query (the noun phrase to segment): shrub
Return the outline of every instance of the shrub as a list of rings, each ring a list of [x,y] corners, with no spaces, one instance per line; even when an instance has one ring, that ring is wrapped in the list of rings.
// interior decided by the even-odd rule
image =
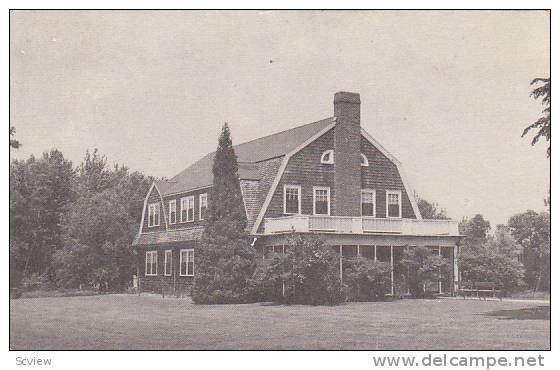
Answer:
[[[459,258],[459,264],[461,271],[462,282],[494,282],[505,294],[509,294],[519,288],[524,286],[523,276],[524,278],[523,264],[514,259],[487,248],[483,248],[475,251],[464,251]]]
[[[391,267],[389,263],[377,261],[371,259],[360,257],[345,259],[344,266],[343,281],[346,287],[346,298],[350,301],[373,301],[383,299],[391,287]]]
[[[408,281],[411,295],[416,298],[427,297],[426,286],[439,280],[440,276],[445,276],[449,271],[450,265],[445,259],[438,255],[434,255],[431,249],[424,247],[415,247],[406,249],[403,253],[403,257],[400,263],[402,267],[408,270]]]
[[[335,305],[343,302],[344,298],[338,272],[338,256],[319,238],[315,236],[304,236],[293,233],[289,236],[284,255],[276,254],[259,272],[259,277],[254,279],[253,286],[258,287],[263,294],[270,292],[272,300],[283,303],[292,304],[327,305]]]

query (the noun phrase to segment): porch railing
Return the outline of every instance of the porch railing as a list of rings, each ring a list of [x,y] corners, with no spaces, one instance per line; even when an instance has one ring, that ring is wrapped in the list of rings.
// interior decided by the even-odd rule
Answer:
[[[265,218],[264,223],[264,230],[265,234],[285,233],[293,230],[297,232],[323,232],[356,234],[381,233],[411,235],[459,235],[458,228],[458,222],[451,220],[430,220],[379,218],[363,217],[324,216],[310,215],[293,215],[289,216],[274,218]]]

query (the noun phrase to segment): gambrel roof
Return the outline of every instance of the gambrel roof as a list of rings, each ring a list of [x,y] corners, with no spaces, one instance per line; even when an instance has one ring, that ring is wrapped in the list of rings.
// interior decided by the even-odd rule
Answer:
[[[283,156],[291,152],[328,126],[333,123],[333,117],[325,119],[297,127],[234,146],[234,150],[237,156],[239,167],[239,178],[245,180],[256,180],[260,179],[259,172],[256,163],[270,159]],[[213,176],[212,169],[215,153],[210,153],[187,168],[169,180],[157,182],[157,186],[162,196],[211,186],[213,182]]]

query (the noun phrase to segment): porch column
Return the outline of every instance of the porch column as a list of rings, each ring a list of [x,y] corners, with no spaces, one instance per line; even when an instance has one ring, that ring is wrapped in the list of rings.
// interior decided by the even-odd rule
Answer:
[[[438,286],[439,294],[443,293],[442,292],[442,283],[441,278],[442,280],[441,272],[441,268],[439,272],[438,282]],[[438,256],[441,257],[441,246],[438,246]]]
[[[393,247],[391,244],[390,249],[390,255],[391,273],[391,295],[395,296],[394,295],[394,266],[393,251]]]
[[[452,293],[456,294],[458,292],[459,288],[459,280],[458,259],[458,254],[459,246],[455,245],[453,249],[453,284],[454,292]]]
[[[343,249],[341,244],[339,247],[339,268],[340,280],[342,283],[342,251]]]
[[[357,245],[357,257],[360,257],[361,256],[360,251],[360,245]]]
[[[377,261],[377,247],[378,246],[374,245],[374,261]]]

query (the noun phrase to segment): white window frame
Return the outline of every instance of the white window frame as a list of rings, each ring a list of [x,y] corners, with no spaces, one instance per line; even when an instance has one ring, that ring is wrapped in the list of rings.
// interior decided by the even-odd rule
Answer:
[[[160,226],[160,211],[161,211],[159,202],[155,202],[157,203],[149,203],[148,206],[148,227],[153,227]],[[157,208],[157,224],[156,222],[155,211]]]
[[[402,196],[402,191],[398,190],[386,190],[386,217],[389,218],[402,218],[402,201],[403,203]],[[397,217],[393,216],[389,216],[389,195],[391,194],[395,194],[399,195],[399,216]]]
[[[315,215],[326,216],[330,216],[331,212],[330,213],[331,207],[331,200],[330,187],[317,186],[313,186],[313,214]],[[317,214],[316,211],[316,191],[318,190],[326,190],[327,192],[327,199],[328,203],[327,208],[327,214]]]
[[[285,184],[283,188],[283,210],[284,214],[288,215],[297,214],[301,214],[301,186],[299,185],[291,185]],[[296,189],[298,192],[298,212],[296,213],[288,213],[286,209],[286,193],[288,189]]]
[[[165,250],[164,259],[164,276],[170,276],[172,275],[173,267],[173,263],[172,250]],[[168,262],[168,258],[169,259],[170,267],[170,271],[167,271]]]
[[[368,167],[369,165],[369,161],[366,155],[365,157],[365,154],[361,153],[360,153],[361,155],[361,166],[364,167]]]
[[[180,252],[180,263],[179,268],[180,276],[194,276],[194,249],[192,248],[188,248],[186,249],[181,249]],[[190,275],[188,272],[189,254],[191,254],[192,255],[193,269],[192,273]],[[186,263],[185,272],[184,275],[182,271],[183,261],[183,252],[187,252],[185,253]]]
[[[330,149],[332,150],[326,150],[326,151],[322,153],[320,161],[320,163],[325,164],[334,164],[334,150]],[[330,155],[329,159],[324,159],[329,155]]]
[[[362,213],[361,214],[362,217],[371,217],[375,218],[376,216],[376,208],[377,204],[376,195],[376,190],[374,189],[363,189],[361,190],[360,201],[360,211],[362,212],[362,205],[363,204],[362,199],[362,194],[365,193],[369,193],[372,195],[373,203],[373,215],[363,215],[363,213]]]
[[[204,220],[204,218],[202,216],[202,199],[204,198],[206,202],[206,214],[208,210],[208,200],[207,193],[203,193],[199,195],[199,220]]]
[[[158,262],[157,264],[158,260],[157,251],[146,251],[145,266],[145,276],[157,276]],[[150,273],[148,273],[148,256],[150,256],[150,268],[151,266],[152,267],[154,260],[154,255],[155,257],[155,273],[153,273],[153,269],[151,268],[150,269]]]
[[[176,224],[177,220],[177,214],[176,199],[172,199],[174,200],[169,200],[168,206],[169,208],[168,212],[169,216],[169,224]],[[173,219],[172,214],[173,212],[175,215],[175,217]]]
[[[195,209],[194,204],[194,196],[190,196],[182,197],[180,201],[180,207],[181,211],[180,216],[180,223],[193,222],[195,218],[195,214],[194,209]],[[189,205],[192,201],[193,216],[192,219],[189,219],[189,215],[188,209],[189,211]],[[186,210],[186,219],[183,219],[183,211]],[[184,206],[185,203],[185,208]]]

